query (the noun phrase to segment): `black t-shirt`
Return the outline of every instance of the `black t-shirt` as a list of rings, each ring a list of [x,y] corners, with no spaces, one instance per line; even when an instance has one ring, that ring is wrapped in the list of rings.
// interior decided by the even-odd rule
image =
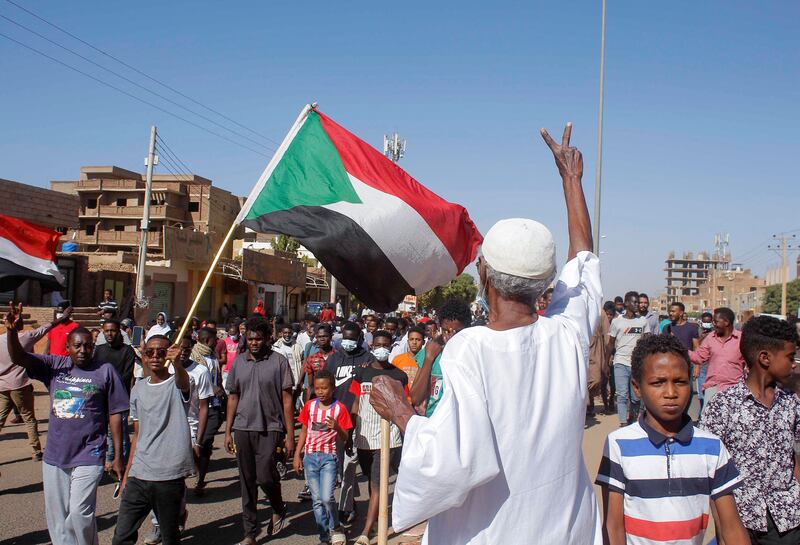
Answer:
[[[94,353],[94,359],[98,364],[106,363],[110,363],[115,369],[119,375],[128,394],[130,393],[133,374],[136,358],[136,354],[131,346],[123,344],[119,347],[113,347],[106,343],[96,347]]]
[[[699,332],[697,324],[686,322],[685,324],[681,325],[668,324],[665,328],[664,333],[671,334],[678,338],[682,345],[688,350],[693,350],[693,339],[699,338]]]
[[[406,389],[408,386],[408,375],[402,370],[389,363],[388,367],[380,368],[376,368],[372,365],[365,366],[356,368],[351,386],[351,391],[354,395],[358,395],[362,396],[369,395],[373,379],[378,376],[386,375],[400,382]]]
[[[350,388],[354,374],[357,368],[361,367],[370,363],[373,358],[370,352],[360,346],[352,353],[348,353],[343,350],[338,350],[331,355],[325,365],[324,369],[334,374],[335,378],[335,398],[343,403],[349,410],[352,406],[355,396],[350,392]]]

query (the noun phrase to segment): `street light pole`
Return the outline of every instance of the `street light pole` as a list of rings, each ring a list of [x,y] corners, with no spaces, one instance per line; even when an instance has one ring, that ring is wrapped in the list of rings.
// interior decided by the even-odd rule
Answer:
[[[594,253],[599,256],[600,248],[600,227],[601,205],[602,152],[603,134],[604,81],[605,38],[606,14],[606,0],[602,0],[601,33],[600,72],[599,99],[598,132],[596,175],[594,213],[594,230],[593,234],[594,248]]]

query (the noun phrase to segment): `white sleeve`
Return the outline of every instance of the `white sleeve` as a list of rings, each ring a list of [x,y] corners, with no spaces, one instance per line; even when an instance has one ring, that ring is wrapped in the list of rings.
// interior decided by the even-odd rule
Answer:
[[[618,325],[619,323],[615,317],[611,322],[609,328],[608,336],[611,337],[617,337],[619,332],[618,329],[619,331]]]
[[[494,478],[500,471],[497,453],[490,439],[494,435],[484,399],[475,389],[478,382],[453,359],[447,358],[449,342],[441,361],[446,386],[443,396],[431,418],[415,416],[409,421],[406,429],[400,467],[394,493],[392,513],[392,527],[397,531],[401,531],[442,512],[461,505],[470,491]]]
[[[214,396],[214,392],[210,373],[206,367],[200,366],[203,371],[197,375],[197,397],[201,400],[210,398]]]
[[[600,272],[600,261],[595,255],[587,251],[582,251],[565,265],[556,283],[551,302],[546,312],[547,316],[570,323],[576,328],[581,340],[581,344],[588,345],[598,324],[602,309],[603,299]]]
[[[405,350],[402,347],[402,343],[394,347],[391,352],[389,358],[389,363],[393,363],[394,359],[400,355],[408,351],[407,346]]]

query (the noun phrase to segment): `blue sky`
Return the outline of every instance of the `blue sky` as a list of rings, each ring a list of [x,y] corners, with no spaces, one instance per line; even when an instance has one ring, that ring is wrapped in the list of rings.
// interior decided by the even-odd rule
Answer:
[[[398,130],[408,141],[407,157],[400,163],[417,179],[447,199],[465,205],[482,232],[503,217],[532,217],[550,226],[563,258],[567,247],[565,213],[558,175],[537,129],[543,125],[556,135],[568,119],[574,122],[573,141],[585,154],[584,186],[592,209],[596,152],[600,2],[407,2],[400,4],[369,2],[240,3],[202,2],[73,3],[15,0],[47,19],[275,141],[279,141],[304,103],[317,100],[322,111],[377,147],[386,131]],[[732,256],[761,273],[778,258],[766,249],[771,234],[800,228],[796,195],[800,88],[800,4],[794,1],[751,2],[721,1],[656,3],[632,1],[609,1],[607,20],[606,85],[602,230],[605,292],[610,297],[632,288],[658,294],[663,288],[663,261],[669,250],[711,250],[715,232],[730,233]],[[247,194],[269,159],[233,145],[109,89],[0,37],[1,177],[45,187],[52,179],[76,179],[81,165],[112,164],[141,171],[151,124],[156,124],[167,143],[193,171],[238,194]],[[0,31],[211,129],[224,131],[112,76],[0,19]],[[0,13],[148,86],[147,81],[1,0]],[[152,88],[195,110],[203,110],[162,88]],[[215,119],[259,141],[257,137],[221,119]]]

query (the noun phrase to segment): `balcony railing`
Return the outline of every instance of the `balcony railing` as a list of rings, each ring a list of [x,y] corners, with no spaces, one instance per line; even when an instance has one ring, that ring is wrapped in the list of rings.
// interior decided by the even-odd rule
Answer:
[[[100,205],[99,207],[93,208],[81,208],[79,216],[84,217],[121,218],[138,219],[143,218],[144,207],[140,205],[132,206]],[[150,217],[156,219],[167,219],[179,221],[187,221],[187,211],[173,205],[161,204],[161,205],[150,205]]]
[[[92,245],[125,246],[135,246],[139,244],[140,240],[140,233],[137,231],[115,231],[101,230],[92,235],[88,235],[84,232],[78,233],[76,237],[75,241],[82,244]],[[163,240],[163,236],[161,232],[149,232],[148,237],[148,248],[161,248]]]

